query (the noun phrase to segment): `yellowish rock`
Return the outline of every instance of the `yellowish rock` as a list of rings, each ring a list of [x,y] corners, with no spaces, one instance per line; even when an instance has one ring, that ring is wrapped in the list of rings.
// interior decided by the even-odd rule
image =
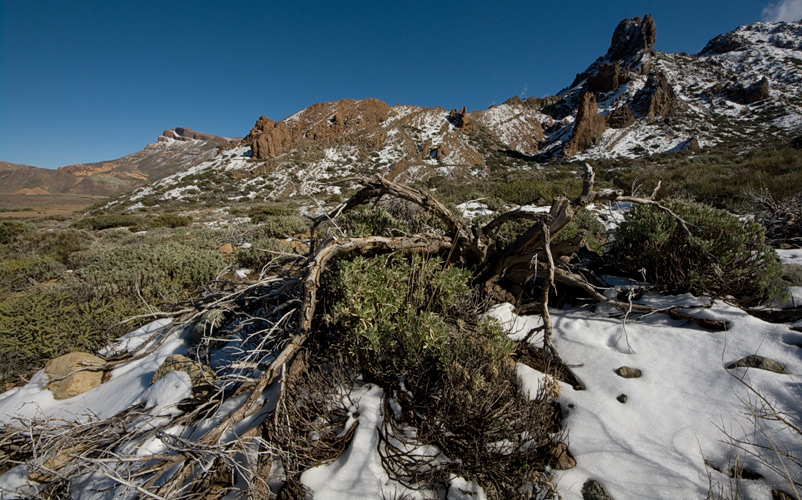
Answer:
[[[51,381],[45,388],[52,392],[55,399],[59,400],[70,398],[88,391],[101,384],[103,377],[103,369],[98,369],[105,365],[105,361],[101,358],[91,354],[82,352],[73,352],[50,360],[45,367],[45,373]]]

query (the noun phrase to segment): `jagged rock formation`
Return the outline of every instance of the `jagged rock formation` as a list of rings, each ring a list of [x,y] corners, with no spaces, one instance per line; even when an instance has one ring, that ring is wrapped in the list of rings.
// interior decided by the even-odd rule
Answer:
[[[448,119],[451,124],[460,129],[464,132],[470,132],[473,128],[472,122],[470,117],[469,117],[465,106],[463,106],[461,110],[452,109],[448,115]]]
[[[656,39],[656,25],[651,15],[647,14],[642,18],[638,17],[622,20],[616,28],[614,32],[610,46],[605,57],[608,61],[621,61],[638,56],[639,53],[651,51],[653,49]]]
[[[578,152],[591,147],[599,141],[607,125],[605,117],[601,116],[598,112],[598,108],[596,98],[594,92],[585,92],[582,97],[581,103],[577,112],[573,133],[571,137],[565,145],[563,151],[566,156],[572,156]]]
[[[607,126],[614,129],[620,129],[625,128],[635,123],[635,119],[630,106],[626,103],[617,108],[607,116]]]
[[[644,88],[637,92],[633,99],[634,104],[639,112],[643,116],[650,122],[659,117],[664,117],[670,115],[674,108],[676,100],[676,96],[672,86],[663,72],[657,71],[650,73]]]

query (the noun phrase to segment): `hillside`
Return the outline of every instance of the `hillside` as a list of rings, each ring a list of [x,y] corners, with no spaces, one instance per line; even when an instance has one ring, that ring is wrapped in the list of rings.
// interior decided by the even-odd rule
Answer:
[[[474,111],[387,104],[377,99],[345,100],[316,104],[277,122],[262,116],[242,141],[207,161],[164,178],[114,202],[118,208],[134,206],[143,199],[148,207],[165,200],[201,201],[216,194],[235,199],[269,199],[314,194],[325,197],[353,189],[355,178],[379,173],[401,181],[419,181],[432,176],[461,177],[535,168],[557,158],[590,159],[638,158],[660,153],[734,146],[742,150],[763,144],[767,138],[794,137],[802,127],[802,26],[798,23],[757,23],[714,38],[698,55],[662,53],[653,49],[658,30],[652,17],[626,19],[615,29],[609,49],[559,94],[544,98],[510,99],[500,105]]]
[[[217,148],[228,143],[227,139],[179,127],[164,131],[155,143],[149,144],[142,150],[115,160],[85,164],[75,164],[52,170],[23,165],[0,162],[0,195],[75,195],[106,196],[127,191],[175,173],[213,157]]]

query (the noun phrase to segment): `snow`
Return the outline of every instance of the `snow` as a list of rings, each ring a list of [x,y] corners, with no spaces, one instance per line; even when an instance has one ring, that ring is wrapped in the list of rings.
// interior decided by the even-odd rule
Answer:
[[[783,264],[793,264],[802,265],[802,249],[778,249],[776,251],[780,259]]]
[[[798,396],[793,395],[802,367],[797,348],[784,343],[789,333],[787,325],[775,325],[763,322],[728,304],[717,302],[709,309],[696,312],[701,316],[731,321],[726,332],[710,332],[656,314],[636,322],[610,318],[601,307],[594,313],[584,309],[553,310],[554,343],[564,360],[587,387],[583,392],[561,383],[563,395],[560,401],[565,417],[563,424],[570,436],[570,450],[578,462],[575,468],[557,473],[558,486],[565,499],[581,499],[581,486],[589,479],[598,479],[612,497],[618,499],[655,498],[704,498],[708,490],[708,472],[714,481],[727,485],[729,478],[705,465],[705,461],[722,470],[729,470],[734,453],[726,441],[725,430],[748,440],[753,428],[743,415],[748,411],[741,399],[754,400],[738,378],[743,378],[787,411],[798,411]],[[782,363],[791,375],[782,375],[754,369],[725,370],[724,364],[756,352]],[[770,498],[769,486],[763,482],[746,481],[744,498]],[[529,327],[529,319],[516,316],[509,305],[493,311],[504,323]],[[541,374],[519,364],[519,373],[527,390],[535,391]],[[783,487],[783,479],[759,464],[747,460],[747,466],[757,468],[772,486]],[[643,377],[635,379],[622,379],[613,370],[624,365],[642,369]],[[801,442],[782,442],[799,454]],[[698,300],[688,296],[674,298],[679,303]],[[769,429],[778,440],[784,436],[777,429]],[[628,395],[625,405],[615,399],[622,394]],[[646,299],[661,301],[663,297],[653,296]]]
[[[378,432],[383,416],[382,406],[383,390],[377,386],[369,384],[355,390],[351,397],[357,404],[350,409],[350,416],[358,415],[359,423],[351,444],[344,454],[336,461],[307,470],[302,474],[301,481],[315,492],[314,499],[321,500],[376,499],[378,492],[385,491],[390,480],[386,472],[382,467],[377,449],[378,443]]]

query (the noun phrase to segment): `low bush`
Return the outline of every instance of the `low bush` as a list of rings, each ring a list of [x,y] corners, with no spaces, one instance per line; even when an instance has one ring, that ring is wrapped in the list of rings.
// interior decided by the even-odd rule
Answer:
[[[21,291],[39,282],[55,279],[63,275],[65,268],[63,264],[51,257],[34,255],[28,257],[10,258],[0,261],[0,297],[13,292]]]
[[[393,229],[402,230],[406,230],[404,224],[394,218],[388,211],[381,207],[375,206],[368,207],[364,206],[360,206],[346,213],[337,220],[337,226],[349,236],[362,237],[374,235],[383,236],[390,236]]]
[[[549,476],[543,472],[552,461],[550,451],[562,437],[555,423],[555,408],[542,390],[532,401],[522,398],[514,363],[510,357],[513,345],[495,322],[476,319],[478,305],[469,285],[471,273],[463,269],[446,267],[441,259],[392,255],[340,261],[336,275],[329,284],[331,302],[326,316],[325,339],[317,342],[328,356],[339,332],[357,367],[369,381],[378,381],[393,398],[397,407],[386,415],[379,448],[383,463],[393,478],[411,486],[422,483],[445,484],[454,474],[478,481],[490,498],[519,498],[522,483],[529,483],[535,491],[550,491]],[[400,449],[419,449],[424,446],[434,446],[451,460],[435,464],[428,456],[400,453],[393,443],[401,441]]]
[[[73,228],[69,228],[61,230],[41,230],[27,233],[15,239],[12,245],[18,255],[51,255],[62,263],[67,263],[69,256],[74,253],[88,249],[95,239],[93,235],[86,231]]]
[[[142,312],[142,306],[123,298],[111,296],[79,302],[68,288],[56,286],[44,288],[38,288],[28,293],[0,301],[0,353],[26,352],[37,359],[39,368],[47,360],[68,352],[80,350],[94,352],[104,346],[114,334],[123,333],[110,331],[112,327],[125,318]],[[128,328],[137,325],[129,323]]]
[[[654,206],[635,206],[617,230],[608,258],[615,268],[633,276],[641,276],[641,272],[661,290],[671,293],[691,292],[695,294],[732,295],[746,302],[756,301],[776,294],[775,285],[781,274],[781,266],[775,251],[765,244],[764,229],[758,224],[750,220],[742,221],[728,212],[690,201],[668,200],[664,205],[687,223],[691,236],[687,235],[675,217]]]
[[[23,222],[15,221],[0,221],[0,244],[10,244],[17,236],[32,232],[35,228],[31,225]]]
[[[72,227],[78,229],[83,229],[100,230],[119,227],[131,227],[140,225],[144,220],[141,216],[129,214],[109,214],[83,218],[72,223]]]
[[[149,242],[107,249],[99,248],[82,253],[78,256],[84,265],[74,273],[74,286],[81,295],[94,299],[123,296],[136,299],[141,296],[145,300],[161,304],[183,298],[186,292],[215,278],[226,266],[220,252],[199,247],[187,242],[166,241],[156,244]]]

